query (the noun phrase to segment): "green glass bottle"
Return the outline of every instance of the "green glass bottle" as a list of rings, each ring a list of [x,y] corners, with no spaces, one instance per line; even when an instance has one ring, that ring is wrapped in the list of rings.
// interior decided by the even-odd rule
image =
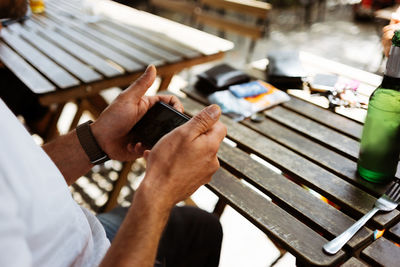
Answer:
[[[396,31],[392,41],[392,45],[382,83],[374,92],[370,98],[367,115],[363,130],[359,157],[357,169],[361,177],[369,181],[377,183],[384,183],[393,179],[396,172],[399,159],[400,149],[400,31]]]

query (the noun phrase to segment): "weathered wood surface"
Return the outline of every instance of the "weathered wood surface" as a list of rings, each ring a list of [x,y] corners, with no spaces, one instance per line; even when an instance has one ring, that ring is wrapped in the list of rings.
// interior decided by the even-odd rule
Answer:
[[[158,73],[161,79],[162,89],[166,89],[173,75],[189,67],[222,58],[225,52],[233,47],[233,43],[186,26],[166,20],[145,12],[138,11],[111,1],[92,1],[93,7],[99,9],[99,16],[93,16],[88,14],[81,1],[48,0],[46,4],[46,13],[39,15],[34,15],[24,23],[17,23],[9,26],[2,31],[1,41],[5,43],[0,56],[5,66],[9,67],[33,92],[39,95],[40,102],[45,105],[60,104],[89,96],[95,95],[103,90],[113,86],[127,86],[144,71],[147,65],[152,64],[158,66]],[[175,38],[176,32],[185,33],[191,39],[188,43],[180,38]],[[200,40],[203,48],[199,49],[191,44],[192,40]],[[132,17],[140,21],[139,25],[131,22]],[[117,10],[121,16],[116,16],[109,10]],[[100,10],[105,5],[110,8]],[[91,19],[95,18],[95,24]],[[119,20],[122,15],[123,21]],[[129,15],[129,19],[124,18]]]
[[[332,266],[344,260],[345,253],[341,251],[337,254],[333,256],[326,256],[322,251],[321,247],[327,240],[271,202],[239,181],[235,176],[224,170],[220,169],[214,176],[209,185],[212,191],[218,195],[223,196],[229,203],[233,207],[248,219],[263,230],[270,230],[269,236],[280,243],[287,250],[297,256],[299,261],[309,266]]]
[[[369,265],[354,257],[351,258],[343,264],[340,266],[345,267],[365,267],[369,266]]]
[[[342,146],[342,151],[353,145],[355,150],[358,145],[360,125],[353,121],[335,114],[301,111],[297,112],[303,101],[296,99],[283,105],[268,109],[266,118],[260,124],[248,120],[238,123],[224,116],[220,119],[227,127],[228,131],[227,138],[236,143],[236,148],[226,144],[221,145],[218,155],[222,167],[235,177],[242,179],[256,188],[258,193],[263,194],[288,214],[329,240],[340,234],[364,214],[372,208],[376,199],[384,192],[388,185],[377,185],[369,183],[359,178],[356,173],[356,154],[350,155],[334,148],[328,134],[335,136],[338,143],[341,139],[350,140],[349,145]],[[242,190],[235,193],[224,191],[223,187],[232,187],[227,180],[216,188],[213,182],[209,187],[255,224],[269,236],[290,251],[293,245],[280,238],[281,232],[277,232],[268,225],[259,222],[261,211],[257,213],[258,217],[252,215],[253,210],[248,207],[246,193]],[[347,257],[358,255],[358,251],[372,242],[372,230],[389,228],[391,239],[397,229],[391,226],[400,220],[400,212],[396,210],[388,213],[379,213],[358,233],[350,241],[344,248]],[[192,90],[186,90],[188,97],[181,99],[188,114],[193,115],[199,112],[208,103],[205,96]],[[303,185],[326,197],[335,208],[309,192]],[[366,266],[358,258],[347,262],[347,266]],[[255,155],[276,167],[275,172],[251,155]],[[303,238],[302,234],[294,230],[292,238]],[[302,257],[303,252],[294,250],[296,257]],[[312,126],[320,127],[320,132],[314,131]],[[310,264],[309,260],[303,258],[300,262]],[[317,112],[320,108],[311,106],[310,111],[315,107]],[[340,126],[335,126],[335,122],[340,122]],[[323,119],[330,118],[332,123]],[[294,122],[287,118],[296,118]],[[308,122],[311,126],[305,127]],[[240,205],[236,204],[240,199]]]
[[[22,58],[4,43],[0,41],[0,59],[5,65],[8,68],[14,72],[20,80],[24,82],[33,92],[37,94],[41,94],[51,92],[57,88],[52,84]]]
[[[400,261],[399,260],[400,251],[400,247],[389,240],[383,237],[377,240],[370,245],[362,251],[361,256],[362,259],[374,266],[396,267],[399,266]]]
[[[388,236],[390,236],[390,239],[394,240],[396,243],[400,244],[400,222],[396,224],[396,225],[389,229]]]

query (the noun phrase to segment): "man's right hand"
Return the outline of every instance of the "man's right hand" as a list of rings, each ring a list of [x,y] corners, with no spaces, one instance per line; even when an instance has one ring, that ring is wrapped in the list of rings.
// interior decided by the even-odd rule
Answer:
[[[188,197],[199,187],[209,182],[212,176],[219,169],[219,162],[217,156],[217,152],[221,142],[226,135],[226,128],[222,123],[218,121],[221,113],[220,108],[216,105],[212,105],[207,107],[189,121],[176,129],[165,136],[155,145],[151,151],[145,151],[145,157],[147,160],[147,172],[145,178],[142,183],[141,187],[152,194],[154,198],[159,200],[169,208]]]

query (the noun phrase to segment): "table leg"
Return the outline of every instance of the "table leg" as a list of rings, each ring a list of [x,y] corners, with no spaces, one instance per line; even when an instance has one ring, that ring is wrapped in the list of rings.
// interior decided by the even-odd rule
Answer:
[[[46,129],[46,131],[43,137],[43,138],[45,142],[49,141],[59,135],[59,133],[57,129],[57,123],[60,117],[62,112],[65,105],[65,103],[61,103],[63,104],[58,104],[56,109],[54,110],[56,111],[51,111],[51,116],[49,124]]]
[[[216,216],[221,217],[222,214],[227,204],[226,201],[220,198],[217,203],[213,211],[213,214],[218,215]]]
[[[170,73],[172,74],[167,74],[160,76],[161,80],[161,83],[159,87],[158,91],[162,91],[167,90],[170,83],[174,75],[174,73]]]

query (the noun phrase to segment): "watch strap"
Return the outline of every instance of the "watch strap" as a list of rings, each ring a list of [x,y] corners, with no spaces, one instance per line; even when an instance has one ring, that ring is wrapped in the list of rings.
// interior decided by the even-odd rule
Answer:
[[[95,138],[91,130],[90,124],[94,121],[89,120],[89,121],[79,125],[76,129],[76,133],[79,141],[83,149],[89,158],[92,164],[96,165],[99,164],[103,163],[108,160],[110,159],[106,153],[102,150]]]

